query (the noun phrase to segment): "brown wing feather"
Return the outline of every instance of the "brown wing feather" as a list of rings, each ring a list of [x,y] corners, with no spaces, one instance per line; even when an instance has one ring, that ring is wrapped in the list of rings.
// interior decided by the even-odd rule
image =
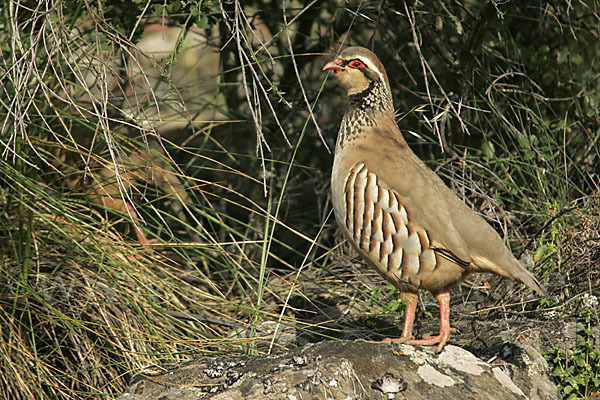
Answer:
[[[395,123],[392,121],[387,124],[380,124],[388,129],[374,128],[371,136],[357,144],[361,153],[367,155],[363,160],[367,169],[379,177],[385,176],[385,181],[380,179],[380,186],[397,192],[406,208],[411,211],[411,219],[425,230],[431,233],[434,241],[431,247],[443,249],[442,253],[457,261],[459,265],[472,270],[489,272],[519,280],[542,295],[543,291],[535,278],[514,257],[498,234],[482,217],[472,210],[451,191],[436,174],[421,161],[408,147]],[[386,152],[382,153],[380,148],[386,148]]]

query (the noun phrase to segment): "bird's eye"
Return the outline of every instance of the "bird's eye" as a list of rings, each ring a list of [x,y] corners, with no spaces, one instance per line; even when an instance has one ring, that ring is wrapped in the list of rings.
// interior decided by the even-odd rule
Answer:
[[[349,65],[350,67],[358,69],[360,68],[364,68],[365,67],[364,63],[359,60],[354,60],[349,63]]]

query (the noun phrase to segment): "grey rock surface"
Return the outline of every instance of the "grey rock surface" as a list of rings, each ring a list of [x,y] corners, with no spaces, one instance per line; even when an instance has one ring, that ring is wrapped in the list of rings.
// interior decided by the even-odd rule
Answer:
[[[307,345],[282,354],[268,356],[206,357],[152,376],[149,371],[135,375],[129,387],[119,400],[260,399],[284,399],[288,400],[315,399],[341,400],[360,399],[428,399],[434,400],[467,399],[560,399],[559,392],[549,377],[547,364],[541,355],[530,346],[507,345],[488,363],[462,348],[448,344],[440,354],[428,348],[398,344],[389,344],[360,341],[332,341]]]

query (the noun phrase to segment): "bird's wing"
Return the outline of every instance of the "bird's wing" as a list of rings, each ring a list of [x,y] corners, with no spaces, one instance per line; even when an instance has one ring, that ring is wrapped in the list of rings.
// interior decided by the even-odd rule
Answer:
[[[470,270],[490,272],[519,280],[540,293],[542,289],[535,279],[514,257],[498,234],[481,216],[471,209],[452,192],[437,175],[416,156],[401,137],[401,133],[394,122],[393,126],[373,128],[373,134],[356,146],[362,156],[361,160],[369,171],[378,177],[380,185],[397,193],[411,220],[428,232],[433,247],[444,256],[451,259],[455,258],[459,265],[467,265]]]

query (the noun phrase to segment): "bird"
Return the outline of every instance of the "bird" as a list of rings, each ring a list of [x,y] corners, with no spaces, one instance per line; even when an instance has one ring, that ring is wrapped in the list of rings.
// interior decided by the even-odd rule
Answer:
[[[141,227],[141,222],[132,201],[139,200],[139,195],[143,194],[148,185],[154,184],[169,196],[178,200],[171,203],[173,214],[188,225],[183,204],[191,204],[191,199],[179,177],[172,169],[168,158],[157,145],[152,142],[153,146],[147,150],[135,149],[131,151],[120,153],[116,162],[102,158],[97,153],[90,153],[90,158],[96,161],[89,167],[90,174],[79,173],[85,168],[78,162],[87,151],[82,145],[77,150],[67,149],[63,147],[55,147],[52,151],[52,165],[64,178],[64,185],[85,194],[91,204],[106,212],[106,220],[109,214],[116,214],[129,216],[138,242],[142,245],[157,243],[157,239],[147,238]],[[190,231],[190,235],[197,243],[202,239],[194,232]],[[58,181],[52,184],[59,185]]]
[[[347,92],[347,104],[338,133],[331,176],[331,198],[337,223],[352,246],[369,266],[397,288],[406,305],[403,329],[400,338],[386,338],[381,342],[395,342],[425,346],[435,346],[439,353],[450,338],[450,290],[474,272],[492,273],[521,282],[541,296],[545,295],[540,283],[513,255],[495,230],[478,214],[470,208],[411,150],[396,123],[392,95],[387,74],[383,65],[373,52],[359,45],[345,48],[334,60],[325,64],[322,71],[333,71],[338,84]],[[440,327],[438,335],[416,339],[412,335],[419,290],[426,290],[432,293],[439,303],[440,313]]]

